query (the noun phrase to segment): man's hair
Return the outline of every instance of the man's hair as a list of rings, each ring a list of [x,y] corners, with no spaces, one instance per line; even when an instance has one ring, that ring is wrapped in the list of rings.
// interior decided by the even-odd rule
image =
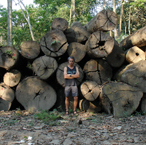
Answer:
[[[75,61],[74,57],[73,56],[69,56],[68,59],[69,62],[69,59],[73,59]]]

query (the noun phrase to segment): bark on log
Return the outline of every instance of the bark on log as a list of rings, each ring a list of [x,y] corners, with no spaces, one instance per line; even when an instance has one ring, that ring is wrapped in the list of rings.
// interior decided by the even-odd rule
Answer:
[[[15,70],[11,70],[10,72],[5,73],[4,78],[3,76],[3,81],[7,86],[12,87],[16,86],[20,81],[21,77],[21,73],[17,70],[13,69]]]
[[[82,94],[86,100],[91,101],[92,101],[96,100],[101,92],[101,88],[100,87],[96,82],[92,81],[86,81],[82,83],[80,87],[80,89],[82,93]]]
[[[54,58],[46,56],[42,56],[34,60],[32,64],[34,72],[38,75],[36,76],[39,76],[39,78],[45,80],[49,78],[56,70],[58,66],[57,62]]]
[[[143,95],[143,93],[139,88],[133,87],[127,84],[119,82],[111,82],[109,83],[104,85],[102,89],[102,94],[101,92],[100,99],[102,104],[105,111],[110,114],[113,113],[114,117],[125,117],[132,114],[137,108]]]
[[[73,56],[75,58],[75,62],[79,62],[84,58],[86,54],[86,50],[85,45],[81,44],[77,42],[75,42],[71,43],[68,47],[68,50],[67,51],[69,56]]]
[[[51,30],[53,30],[57,29],[63,31],[65,31],[68,27],[68,23],[65,19],[61,18],[55,18],[52,23],[51,28]]]
[[[124,82],[132,86],[134,86],[140,88],[145,94],[146,92],[146,88],[145,90],[146,86],[146,60],[142,60],[136,63],[133,63],[128,65],[116,75],[116,80]]]
[[[67,39],[67,41],[69,44],[73,42],[77,42],[76,37],[75,31],[72,29],[70,28],[65,31],[64,32],[65,35]]]
[[[96,58],[101,58],[106,57],[112,52],[114,45],[114,39],[107,34],[101,31],[97,31],[95,32],[91,35],[90,36],[87,42],[86,43],[86,48],[87,52],[91,57]]]
[[[130,35],[120,42],[120,47],[121,47],[126,50],[134,46],[141,47],[146,46],[146,26],[142,28]]]
[[[68,45],[67,40],[64,34],[61,30],[53,30],[49,31],[46,35],[42,37],[40,42],[41,48],[45,55],[54,57],[58,57],[62,55],[66,52],[67,48]]]
[[[126,61],[130,63],[135,63],[140,61],[141,60],[145,60],[145,52],[136,46],[135,46],[131,48],[127,51],[126,56]]]
[[[141,100],[141,105],[140,103],[141,110],[143,114],[146,114],[146,95],[145,92]]]
[[[64,87],[65,83],[64,85],[65,82],[64,77],[64,66],[65,68],[68,64],[68,62],[64,62],[66,63],[62,63],[58,68],[56,73],[56,77],[57,81],[60,85]],[[80,66],[76,63],[74,65],[78,67],[80,75],[80,77],[76,79],[77,83],[78,86],[82,81],[84,76],[84,75],[83,71]]]
[[[118,22],[118,17],[113,11],[109,10],[103,10],[100,12],[93,18],[84,26],[87,31],[91,33],[92,33],[99,30],[102,31],[109,31],[114,29]]]
[[[120,49],[118,42],[115,41],[114,46],[112,51],[106,58],[107,62],[113,67],[119,67],[124,63],[125,59],[125,54],[123,50],[122,49],[121,47]]]
[[[84,67],[83,71],[84,71],[86,76],[86,80],[89,80],[94,81],[99,85],[100,85],[107,81],[110,81],[112,77],[112,69],[108,63],[106,61],[102,60],[98,60],[98,61],[92,59],[88,61],[87,61]]]
[[[14,100],[14,91],[9,87],[3,83],[0,83],[0,112],[1,110],[8,111],[10,109],[12,101]]]
[[[41,80],[36,77],[28,77],[26,78],[20,82],[16,89],[16,98],[21,105],[27,110],[33,111],[40,110],[48,110],[53,107],[56,101],[57,97],[55,90],[49,85],[45,82]]]
[[[26,41],[22,43],[20,47],[21,49],[21,54],[23,57],[28,59],[31,60],[35,59],[37,56],[38,58],[38,56],[40,53],[40,44],[36,43],[38,42],[32,41]]]
[[[13,68],[17,65],[19,58],[19,53],[15,48],[8,46],[4,47],[1,47],[0,50],[0,67],[5,68],[7,70],[9,70]]]

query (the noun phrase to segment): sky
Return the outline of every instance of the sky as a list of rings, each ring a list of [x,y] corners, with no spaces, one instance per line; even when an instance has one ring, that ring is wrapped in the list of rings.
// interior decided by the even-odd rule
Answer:
[[[0,0],[0,5],[1,5],[5,8],[7,8],[7,0]],[[23,0],[23,3],[26,5],[33,4],[33,0]],[[16,6],[14,1],[12,1],[12,9],[16,9],[16,10],[20,9],[19,5]],[[16,1],[18,0],[14,0]]]

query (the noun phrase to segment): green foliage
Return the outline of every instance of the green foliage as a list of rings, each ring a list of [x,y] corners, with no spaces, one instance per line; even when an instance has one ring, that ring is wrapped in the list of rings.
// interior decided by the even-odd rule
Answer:
[[[13,54],[12,50],[8,50],[4,52],[6,53],[4,54],[10,55],[8,56],[12,57],[13,61],[15,59],[14,55],[15,57],[15,54]]]

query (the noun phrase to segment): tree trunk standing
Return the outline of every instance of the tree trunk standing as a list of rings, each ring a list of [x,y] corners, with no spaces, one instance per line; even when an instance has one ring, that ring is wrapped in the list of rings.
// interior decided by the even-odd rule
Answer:
[[[72,10],[73,22],[75,22],[75,0],[71,0],[72,4]]]
[[[131,33],[131,28],[130,30],[131,20],[131,6],[129,12],[129,17],[128,26],[129,36]]]
[[[69,28],[71,24],[72,11],[71,7],[70,9],[70,13],[69,22]]]
[[[106,5],[105,0],[103,0],[103,9],[107,10],[106,9]]]
[[[125,24],[125,36],[127,33],[127,27],[126,22],[124,22]]]
[[[120,16],[119,29],[119,36],[120,36],[122,29],[122,21],[124,10],[124,3],[123,5],[124,1],[125,0],[121,0],[121,11]]]
[[[8,29],[7,32],[7,46],[12,46],[12,0],[7,0],[8,11],[7,18]]]

